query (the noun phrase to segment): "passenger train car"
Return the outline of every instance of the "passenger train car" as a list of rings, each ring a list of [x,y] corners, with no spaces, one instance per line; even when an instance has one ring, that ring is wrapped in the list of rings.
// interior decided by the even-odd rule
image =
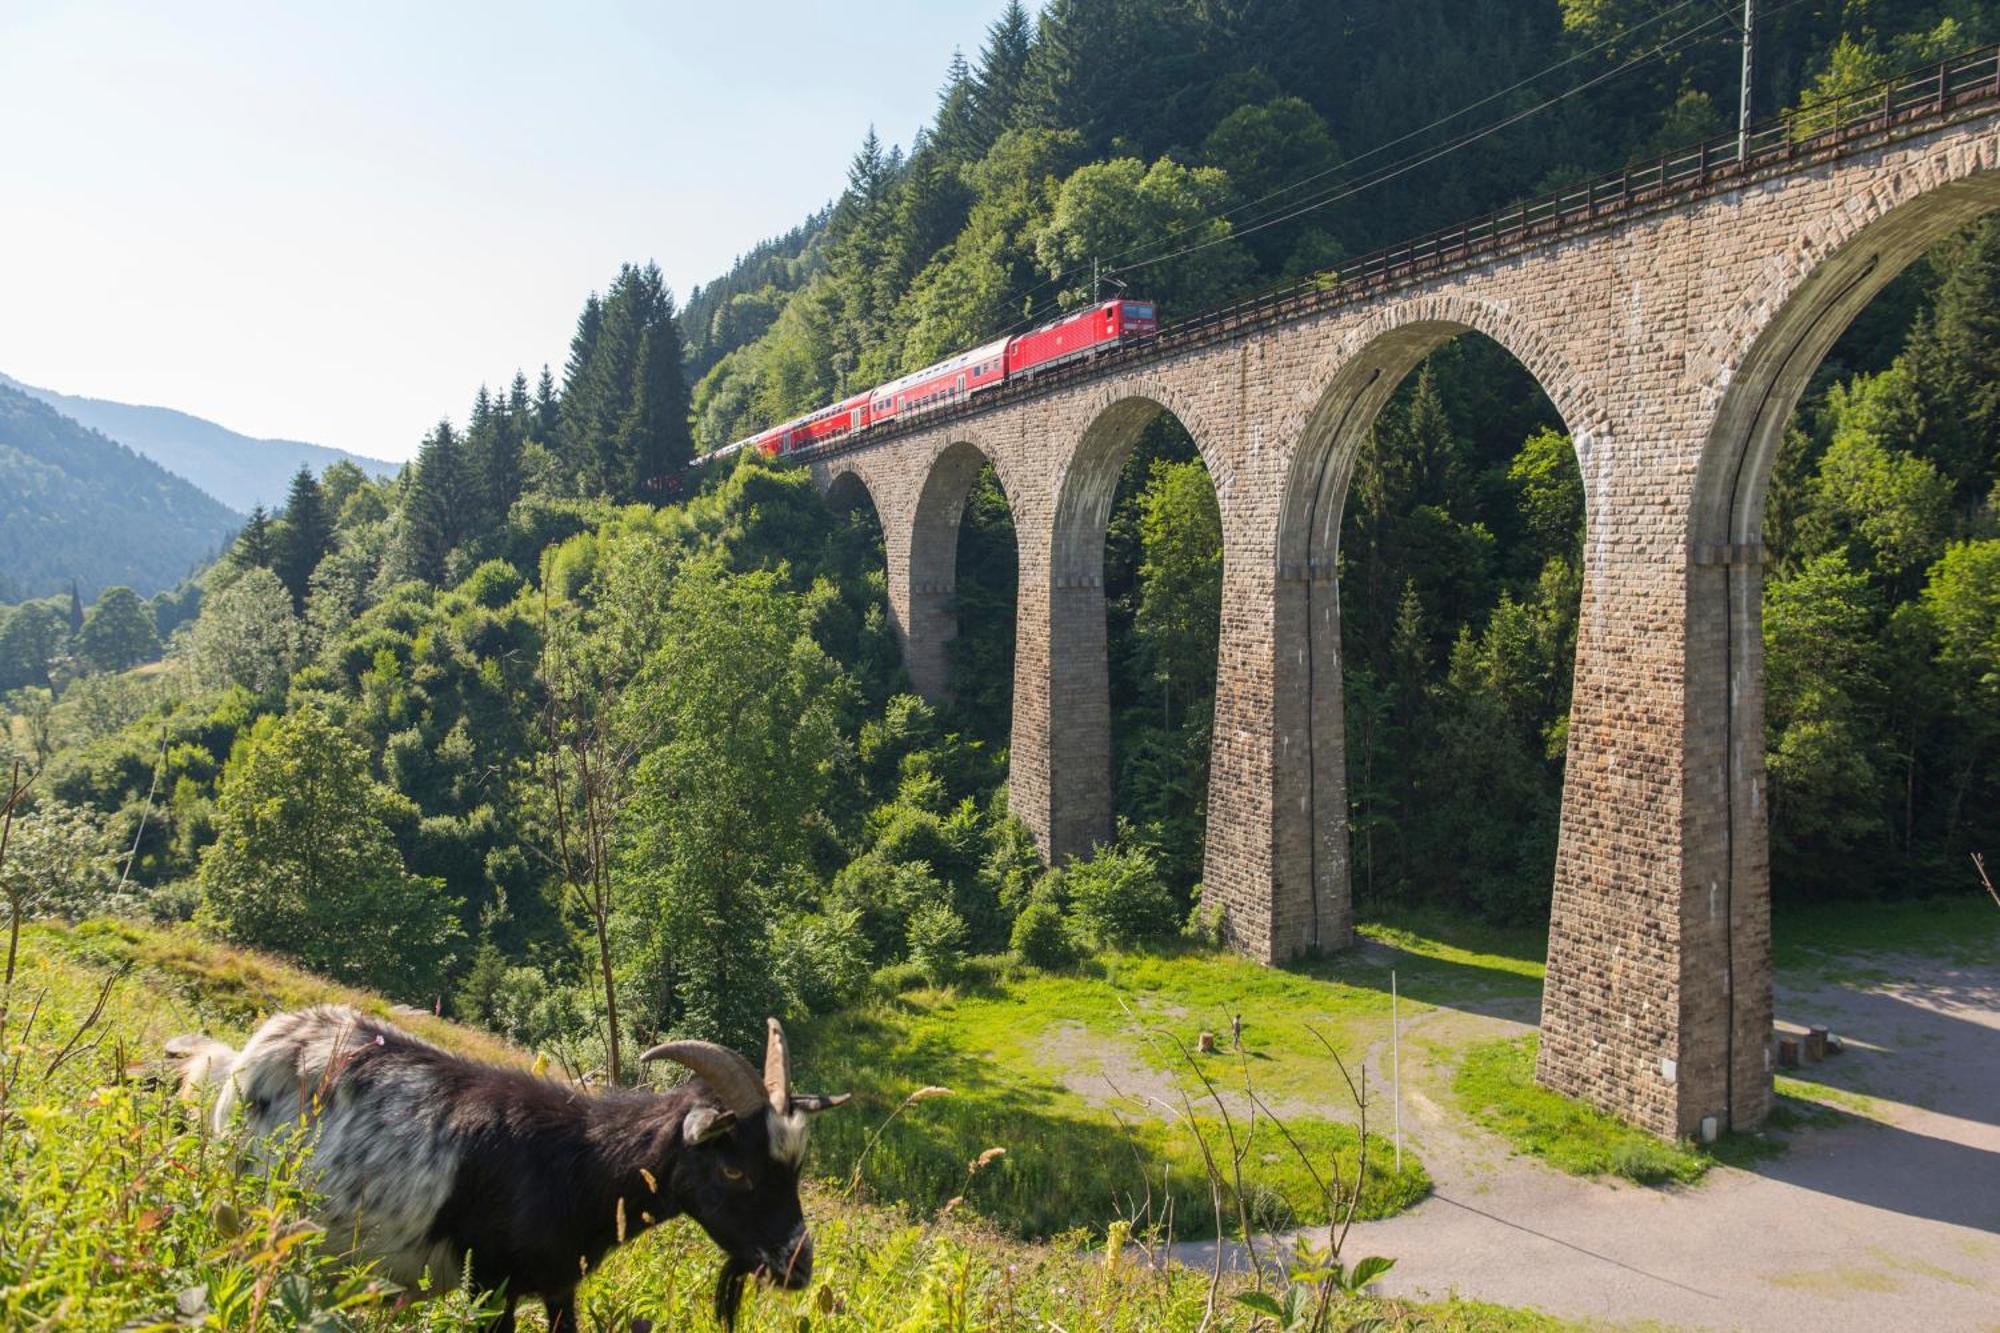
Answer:
[[[1152,302],[1121,299],[1100,303],[1011,338],[996,340],[720,448],[693,460],[696,467],[752,449],[769,456],[789,454],[858,433],[880,424],[930,411],[1148,336],[1158,331],[1157,310]]]

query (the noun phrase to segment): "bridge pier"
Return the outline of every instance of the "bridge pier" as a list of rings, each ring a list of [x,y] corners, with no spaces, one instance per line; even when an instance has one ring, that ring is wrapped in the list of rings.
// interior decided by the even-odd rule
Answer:
[[[1033,830],[1044,855],[1052,864],[1088,855],[1094,845],[1112,839],[1112,776],[1105,610],[1101,571],[1094,577],[1076,572],[1058,579],[1052,571],[1052,543],[1046,518],[1015,510],[1020,562],[1013,722],[1010,755],[1010,810]]]

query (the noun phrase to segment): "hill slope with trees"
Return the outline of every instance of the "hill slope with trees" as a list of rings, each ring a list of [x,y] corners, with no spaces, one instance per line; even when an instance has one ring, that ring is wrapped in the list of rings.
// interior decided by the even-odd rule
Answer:
[[[245,436],[206,419],[177,410],[60,393],[28,385],[0,373],[0,385],[42,400],[72,419],[119,442],[193,484],[240,515],[259,505],[274,506],[284,498],[289,480],[301,465],[319,472],[337,461],[351,462],[373,476],[391,475],[400,465],[325,446],[284,439],[262,439]]]
[[[147,594],[170,589],[220,550],[241,521],[236,514],[192,484],[27,394],[0,385],[0,603],[68,591],[74,582],[87,597],[109,585],[123,584]]]

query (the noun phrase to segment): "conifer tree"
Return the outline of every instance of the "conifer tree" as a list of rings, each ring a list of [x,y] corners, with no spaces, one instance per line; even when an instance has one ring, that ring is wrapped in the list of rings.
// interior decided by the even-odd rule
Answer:
[[[411,470],[403,507],[402,564],[407,575],[435,584],[444,582],[448,555],[464,539],[467,492],[462,445],[449,421],[443,419],[423,441],[415,466]]]
[[[73,636],[79,633],[83,626],[85,617],[77,581],[72,578],[70,587],[69,624],[69,632]]]
[[[531,435],[546,447],[552,447],[557,443],[560,427],[560,404],[550,366],[543,364],[535,391]]]
[[[238,535],[230,553],[230,562],[239,569],[270,568],[274,557],[272,525],[267,511],[260,505],[255,505],[244,527]]]
[[[487,521],[493,524],[504,522],[515,501],[519,499],[522,483],[522,448],[527,435],[530,407],[525,376],[517,371],[504,402],[496,401],[489,428],[477,451],[478,484]]]
[[[332,526],[327,514],[320,485],[309,467],[302,465],[291,483],[283,520],[272,533],[271,567],[292,595],[295,611],[303,613],[312,573],[332,547]]]
[[[973,112],[978,134],[978,156],[982,156],[1015,120],[1034,33],[1032,22],[1022,0],[1012,0],[990,27],[973,83]]]
[[[673,299],[657,266],[626,264],[604,298],[593,297],[580,320],[562,395],[560,452],[587,491],[623,499],[638,497],[647,484],[685,462],[693,455],[683,349]]]
[[[929,145],[945,157],[960,162],[972,161],[982,156],[975,101],[976,91],[969,65],[960,49],[954,48],[944,84],[939,94],[939,104]]]

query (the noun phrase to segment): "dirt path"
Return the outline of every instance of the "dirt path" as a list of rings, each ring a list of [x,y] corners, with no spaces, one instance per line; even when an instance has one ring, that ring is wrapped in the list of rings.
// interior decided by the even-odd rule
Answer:
[[[1434,1196],[1408,1214],[1354,1227],[1347,1255],[1385,1254],[1399,1261],[1382,1286],[1394,1293],[1438,1297],[1454,1293],[1591,1322],[1727,1329],[2000,1330],[2000,964],[1953,966],[1932,960],[1872,957],[1845,979],[1828,974],[1779,979],[1780,1019],[1824,1023],[1850,1041],[1849,1052],[1803,1074],[1856,1095],[1845,1099],[1869,1118],[1801,1132],[1783,1155],[1748,1170],[1718,1168],[1692,1189],[1654,1189],[1571,1178],[1520,1156],[1452,1110],[1439,1078],[1406,1088],[1403,1125],[1437,1182]],[[1464,1041],[1524,1029],[1508,1020],[1441,1010],[1406,1028],[1406,1038]],[[1206,1245],[1185,1245],[1176,1256],[1196,1265],[1213,1255]]]

